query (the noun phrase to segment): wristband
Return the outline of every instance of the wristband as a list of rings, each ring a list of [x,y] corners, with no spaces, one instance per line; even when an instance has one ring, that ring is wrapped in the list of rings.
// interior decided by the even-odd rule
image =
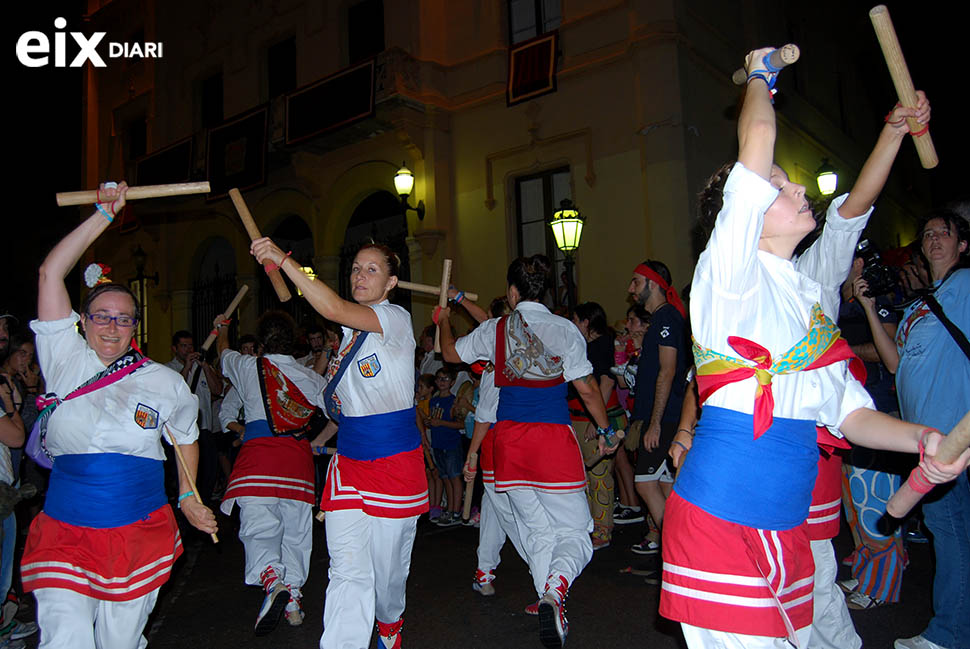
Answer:
[[[291,256],[292,251],[288,251],[281,260],[280,264],[276,264],[271,262],[264,265],[264,270],[268,273],[280,269],[285,262],[287,257]]]
[[[182,494],[178,497],[178,505],[181,510],[181,505],[182,501],[191,496],[195,494],[195,492],[193,491],[189,491]]]
[[[896,121],[889,121],[893,113],[896,108],[902,106],[898,101],[893,108],[889,111],[884,119],[885,122],[891,125],[896,126],[903,123],[905,120],[905,118],[901,118],[900,120]]]
[[[108,212],[100,202],[94,204],[96,209],[104,216],[109,223],[113,223],[114,216]]]
[[[677,440],[673,440],[671,445],[675,444],[680,446],[686,452],[690,450],[688,447],[681,442]]]
[[[691,430],[685,428],[681,428],[676,432],[683,432],[687,433],[690,437],[694,438],[694,432]]]
[[[927,435],[931,432],[940,432],[933,428],[929,427],[922,431],[918,444],[918,449],[920,460],[921,462],[924,458],[925,446],[925,440]]]

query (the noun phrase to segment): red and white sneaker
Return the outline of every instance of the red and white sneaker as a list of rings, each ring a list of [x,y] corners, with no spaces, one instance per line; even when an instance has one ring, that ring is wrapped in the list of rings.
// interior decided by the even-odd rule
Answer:
[[[531,604],[527,605],[524,609],[525,614],[535,616],[539,616],[539,606],[540,600],[538,600]]]
[[[540,640],[544,646],[550,649],[560,649],[564,646],[568,630],[568,624],[565,613],[565,607],[564,603],[568,592],[568,581],[560,575],[558,579],[558,584],[553,588],[549,588],[548,583],[546,592],[538,602],[539,626],[539,634]]]
[[[495,589],[491,582],[495,579],[492,571],[485,572],[481,570],[476,570],[475,578],[472,589],[484,596],[491,596],[495,594]]]
[[[290,596],[285,608],[284,616],[288,624],[292,626],[299,626],[303,623],[305,616],[302,606],[302,594],[299,588],[288,586]]]
[[[396,622],[389,624],[378,621],[377,624],[379,632],[379,649],[401,649],[402,645],[402,636],[403,618]]]
[[[275,629],[289,600],[289,592],[278,576],[274,568],[270,567],[265,568],[260,577],[265,593],[264,599],[258,613],[254,631],[257,636],[266,635]]]

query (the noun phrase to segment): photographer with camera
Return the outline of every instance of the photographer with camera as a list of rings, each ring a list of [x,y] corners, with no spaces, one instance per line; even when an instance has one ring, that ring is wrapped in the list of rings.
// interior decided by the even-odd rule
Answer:
[[[856,548],[843,562],[851,565],[851,577],[838,583],[847,593],[847,606],[853,609],[866,609],[899,601],[904,559],[901,530],[887,536],[878,531],[876,522],[883,517],[888,500],[899,487],[901,467],[895,467],[893,454],[854,446],[843,468],[843,503]],[[898,319],[890,298],[896,288],[895,274],[882,262],[879,253],[867,239],[858,243],[849,275],[842,286],[842,301],[839,312],[838,326],[853,352],[865,363],[867,374],[865,385],[878,410],[898,417],[898,407],[893,385],[894,379],[881,360],[874,341],[873,327],[891,339],[895,334]],[[871,319],[866,307],[871,304]]]
[[[880,357],[895,377],[901,416],[946,431],[950,430],[964,414],[970,399],[970,344],[966,341],[970,328],[970,260],[970,227],[965,219],[953,211],[939,210],[924,217],[919,233],[920,251],[930,272],[931,283],[928,289],[917,292],[904,311],[894,340],[875,326],[871,327]],[[934,616],[922,634],[913,638],[896,640],[895,649],[968,649],[970,640],[970,582],[965,578],[970,572],[970,489],[965,471],[953,484],[934,492],[933,497],[923,502],[924,522],[932,533],[936,564],[933,589]],[[873,325],[878,314],[875,301],[865,295],[867,285],[863,279],[854,284],[854,294],[866,312],[869,323]]]

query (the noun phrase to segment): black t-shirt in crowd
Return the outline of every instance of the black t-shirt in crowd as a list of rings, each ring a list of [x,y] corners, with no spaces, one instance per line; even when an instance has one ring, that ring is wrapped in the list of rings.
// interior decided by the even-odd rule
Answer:
[[[691,363],[687,344],[686,321],[672,304],[666,303],[652,314],[649,327],[645,333],[638,364],[633,414],[633,419],[650,421],[655,397],[657,377],[659,373],[659,347],[671,347],[677,351],[677,362],[669,397],[661,421],[677,421],[680,416],[685,390],[685,378],[687,369]]]
[[[598,386],[600,377],[605,376],[611,376],[610,369],[614,362],[614,336],[611,330],[606,334],[599,337],[587,343],[587,358],[593,366],[592,376],[596,381]],[[579,399],[578,393],[570,382],[568,389],[568,399]]]

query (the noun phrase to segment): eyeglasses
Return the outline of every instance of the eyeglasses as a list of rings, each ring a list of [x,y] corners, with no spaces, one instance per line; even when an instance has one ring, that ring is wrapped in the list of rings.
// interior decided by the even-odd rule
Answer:
[[[134,327],[137,323],[137,318],[124,314],[116,316],[111,316],[100,313],[86,313],[88,319],[97,325],[105,326],[114,321],[118,327],[127,328]]]

